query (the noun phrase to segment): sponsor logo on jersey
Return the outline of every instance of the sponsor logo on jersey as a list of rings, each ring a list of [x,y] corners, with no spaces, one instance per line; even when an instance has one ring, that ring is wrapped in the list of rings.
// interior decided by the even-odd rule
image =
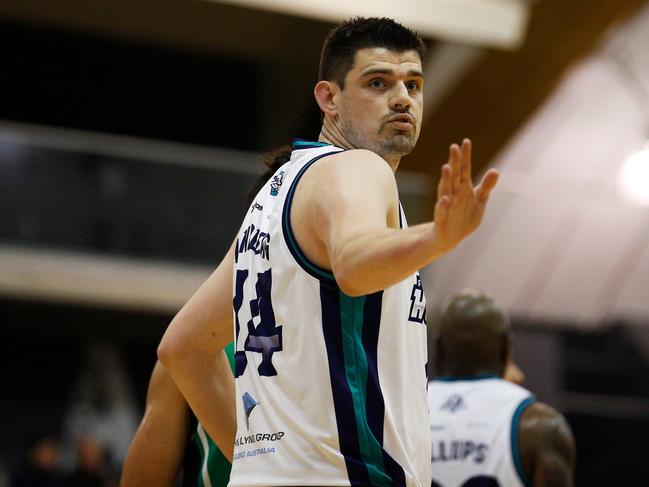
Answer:
[[[235,461],[245,457],[252,457],[260,455],[276,453],[276,450],[273,446],[268,448],[258,448],[253,450],[238,452],[234,454],[233,459]]]
[[[454,413],[461,409],[467,408],[465,402],[462,396],[458,394],[453,394],[449,396],[442,406],[441,405],[440,410],[446,410],[450,412],[450,413]]]
[[[249,428],[249,417],[253,410],[258,404],[252,396],[247,392],[242,396],[242,400],[246,417],[246,427]]]
[[[237,437],[235,440],[235,446],[242,446],[262,442],[277,442],[281,440],[284,436],[286,432],[280,431],[272,433],[258,433]]]
[[[419,274],[416,274],[416,282],[413,286],[410,298],[411,302],[409,314],[409,321],[421,324],[426,323],[426,302],[423,288]]]
[[[284,171],[280,171],[278,174],[274,175],[272,180],[271,183],[271,187],[270,192],[271,196],[277,196],[279,193],[279,189],[281,188],[283,181],[284,173],[285,175]]]
[[[286,434],[282,431],[272,433],[258,433],[239,437],[235,439],[235,447],[244,447],[254,445],[261,442],[271,442],[265,446],[236,452],[235,452],[233,460],[238,460],[247,457],[253,457],[263,455],[276,453],[278,447],[277,444]]]
[[[250,213],[253,213],[255,209],[256,210],[262,211],[264,207],[256,202],[255,201],[251,207]]]

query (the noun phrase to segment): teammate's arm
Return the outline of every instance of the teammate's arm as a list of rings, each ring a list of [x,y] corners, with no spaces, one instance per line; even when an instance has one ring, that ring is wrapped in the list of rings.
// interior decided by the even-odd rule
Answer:
[[[236,428],[234,381],[228,361],[223,348],[232,340],[233,332],[232,307],[233,294],[232,289],[232,278],[234,258],[234,243],[224,259],[213,273],[177,314],[166,331],[158,348],[158,357],[180,389],[200,422],[228,460],[232,461],[233,447]]]
[[[522,415],[519,430],[519,438],[523,467],[524,471],[534,487],[572,487],[573,482],[576,452],[574,438],[568,423],[562,415],[551,407],[541,403],[535,403],[528,407]]]
[[[173,487],[181,467],[189,435],[189,408],[183,396],[161,363],[157,362],[152,373],[148,389],[144,416],[128,450],[123,467],[120,487]]]
[[[307,242],[306,254],[310,257],[315,256],[316,263],[331,269],[341,289],[348,295],[362,295],[384,289],[404,279],[450,250],[480,224],[491,191],[497,182],[498,174],[494,169],[488,172],[476,188],[471,182],[471,144],[466,139],[461,148],[456,145],[451,146],[449,162],[443,167],[434,214],[434,221],[402,230],[398,229],[398,197],[394,175],[388,164],[374,153],[364,150],[351,150],[325,158],[307,171],[296,193],[292,221],[299,243]],[[308,237],[298,235],[300,226],[309,228],[324,249],[318,259],[317,242],[309,252]]]

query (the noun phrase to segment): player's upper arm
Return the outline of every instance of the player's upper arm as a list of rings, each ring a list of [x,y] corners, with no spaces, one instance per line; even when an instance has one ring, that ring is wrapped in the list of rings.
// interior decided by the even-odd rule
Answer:
[[[233,298],[232,279],[234,260],[234,242],[217,268],[175,316],[164,335],[158,348],[158,352],[161,362],[165,364],[182,354],[190,353],[194,350],[209,348],[214,351],[224,348],[232,339],[233,322],[232,313],[232,302]]]
[[[303,185],[303,194],[308,194],[307,198],[302,197],[305,204],[304,221],[309,223],[310,229],[327,250],[332,270],[336,275],[337,260],[341,255],[341,250],[351,238],[370,229],[387,228],[390,220],[398,220],[398,194],[394,174],[387,162],[373,152],[366,150],[350,150],[324,158],[308,170],[298,188]]]
[[[528,407],[522,415],[519,430],[520,445],[524,471],[535,487],[568,487],[573,485],[576,450],[573,434],[566,420],[561,414],[551,407],[541,403],[535,403]]]

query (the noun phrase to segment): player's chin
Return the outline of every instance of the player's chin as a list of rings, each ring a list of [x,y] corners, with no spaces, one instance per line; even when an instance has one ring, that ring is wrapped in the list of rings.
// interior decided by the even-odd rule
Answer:
[[[394,154],[398,154],[405,155],[411,152],[414,148],[417,140],[414,134],[405,133],[401,134],[394,134],[390,137],[383,141],[383,144],[382,144],[387,151]]]

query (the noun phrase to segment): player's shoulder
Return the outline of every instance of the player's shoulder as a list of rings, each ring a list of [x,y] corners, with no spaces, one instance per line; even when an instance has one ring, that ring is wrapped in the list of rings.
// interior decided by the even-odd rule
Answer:
[[[314,167],[319,169],[323,172],[330,171],[337,171],[341,170],[347,174],[358,172],[365,174],[369,171],[373,173],[386,175],[394,177],[391,169],[388,163],[382,158],[374,152],[366,149],[351,149],[333,153],[319,161]]]
[[[327,188],[335,193],[337,191],[346,191],[346,187],[365,188],[378,187],[392,192],[396,192],[396,181],[391,168],[385,160],[372,151],[364,149],[352,149],[334,153],[322,158],[305,173],[302,184],[305,188],[314,185],[319,188]]]
[[[550,429],[555,429],[567,423],[565,419],[561,413],[551,406],[541,402],[532,402],[523,412],[521,418],[521,428],[525,428],[535,432]]]
[[[574,457],[575,445],[573,434],[567,421],[563,415],[554,408],[541,402],[534,402],[523,411],[519,426],[519,436],[522,450],[533,456],[541,452],[557,455],[569,462],[573,461]]]

